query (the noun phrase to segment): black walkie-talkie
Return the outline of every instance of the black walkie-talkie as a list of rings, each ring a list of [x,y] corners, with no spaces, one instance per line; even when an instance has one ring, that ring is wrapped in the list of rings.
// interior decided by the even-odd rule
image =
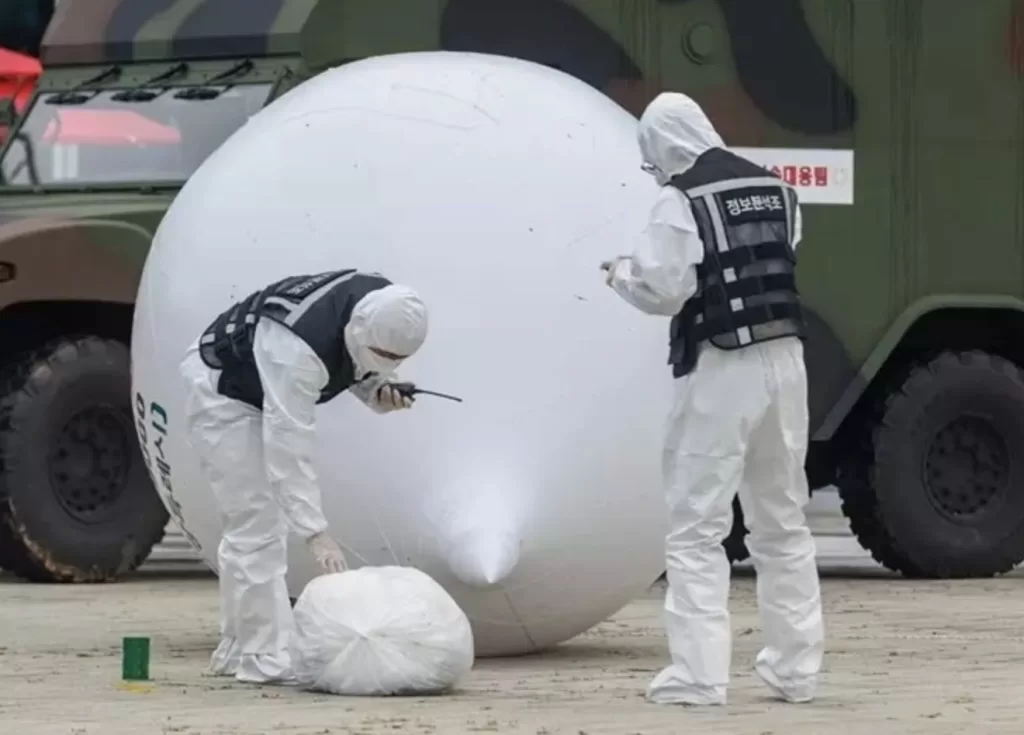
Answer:
[[[393,383],[389,385],[398,391],[402,395],[410,398],[418,394],[429,395],[456,402],[464,402],[461,398],[446,394],[418,388],[414,383]]]

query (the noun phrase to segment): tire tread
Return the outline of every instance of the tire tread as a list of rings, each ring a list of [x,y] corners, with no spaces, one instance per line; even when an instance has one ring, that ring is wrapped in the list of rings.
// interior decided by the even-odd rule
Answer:
[[[839,485],[843,512],[849,521],[853,534],[878,563],[907,577],[944,579],[993,576],[1010,571],[1024,559],[1024,517],[1019,533],[1009,535],[984,561],[924,558],[890,530],[878,501],[876,477],[877,467],[885,450],[918,411],[920,396],[935,392],[935,386],[949,380],[949,376],[965,369],[999,375],[1016,383],[1024,396],[1024,371],[1007,359],[977,350],[960,352],[941,352],[917,363],[904,373],[900,384],[872,407],[854,456],[846,467]]]
[[[133,571],[145,561],[154,546],[163,538],[164,528],[138,540],[137,551],[127,564],[114,569],[95,567],[73,569],[64,564],[56,564],[48,560],[42,547],[33,539],[19,521],[17,510],[7,486],[7,457],[17,454],[23,440],[13,419],[19,409],[32,402],[41,389],[57,372],[59,367],[70,364],[84,357],[107,355],[111,364],[130,360],[128,348],[122,342],[90,335],[79,335],[56,338],[16,358],[0,371],[0,567],[27,581],[69,583],[76,582],[108,582],[127,572]]]

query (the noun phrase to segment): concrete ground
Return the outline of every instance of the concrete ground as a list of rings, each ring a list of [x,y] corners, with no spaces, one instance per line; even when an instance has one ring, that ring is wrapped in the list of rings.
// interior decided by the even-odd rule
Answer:
[[[641,735],[695,733],[770,735],[818,735],[831,729],[844,735],[941,735],[949,733],[1020,733],[1024,702],[1017,699],[1024,674],[1024,638],[1020,625],[1024,586],[1019,573],[995,580],[956,582],[911,582],[885,574],[850,551],[848,538],[822,536],[819,540],[828,641],[820,698],[807,706],[773,702],[749,668],[760,641],[751,574],[739,570],[733,586],[734,671],[728,706],[712,709],[661,707],[645,703],[642,693],[653,674],[665,664],[667,653],[661,618],[661,589],[654,589],[606,622],[545,655],[502,660],[482,659],[454,695],[425,698],[359,699],[318,695],[286,688],[257,688],[200,676],[216,641],[217,603],[215,579],[194,565],[156,561],[127,582],[100,587],[26,585],[0,575],[0,733],[35,735],[278,734],[453,735],[464,733],[588,734]],[[120,681],[120,639],[126,635],[148,635],[152,638],[151,682],[129,685]]]

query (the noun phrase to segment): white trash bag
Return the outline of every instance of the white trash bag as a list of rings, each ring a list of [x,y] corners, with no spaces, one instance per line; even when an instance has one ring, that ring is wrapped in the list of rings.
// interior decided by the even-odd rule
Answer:
[[[473,636],[468,618],[450,595],[428,575],[411,567],[372,567],[318,576],[307,585],[294,608],[296,631],[293,646],[293,665],[299,685],[312,690],[344,695],[436,694],[452,688],[473,666],[475,656]]]

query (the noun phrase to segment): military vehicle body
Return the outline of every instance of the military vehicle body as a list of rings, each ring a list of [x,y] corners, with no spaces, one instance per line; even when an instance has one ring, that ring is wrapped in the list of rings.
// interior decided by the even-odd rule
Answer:
[[[38,57],[42,37],[58,3],[64,0],[0,0],[0,17],[3,21],[0,25],[0,47],[35,58]]]
[[[6,347],[0,419],[0,564],[31,580],[91,581],[115,578],[141,562],[162,533],[167,516],[145,469],[159,479],[159,426],[147,431],[141,451],[133,436],[127,345],[136,286],[151,237],[178,188],[216,146],[260,107],[323,69],[370,55],[440,49],[504,54],[554,66],[605,92],[636,115],[662,89],[687,92],[703,105],[728,143],[796,184],[805,204],[798,281],[807,303],[810,335],[806,343],[812,437],[806,469],[813,488],[837,485],[854,534],[880,563],[910,576],[985,576],[1009,570],[1024,557],[1024,457],[1013,450],[1024,442],[1024,239],[1024,86],[1024,2],[993,0],[982,7],[955,0],[541,0],[77,0],[60,6],[43,42],[44,75],[27,114],[0,156],[0,334]],[[746,557],[743,520],[737,505],[734,531],[725,544],[732,559]]]

